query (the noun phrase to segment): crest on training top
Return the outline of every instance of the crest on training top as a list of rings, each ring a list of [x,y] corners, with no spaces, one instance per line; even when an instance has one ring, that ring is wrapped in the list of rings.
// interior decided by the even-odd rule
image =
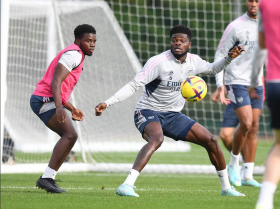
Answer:
[[[188,66],[187,68],[189,76],[190,75],[193,73],[193,67],[192,66]]]
[[[175,73],[171,70],[168,74],[169,76],[169,80],[172,80],[172,75]]]

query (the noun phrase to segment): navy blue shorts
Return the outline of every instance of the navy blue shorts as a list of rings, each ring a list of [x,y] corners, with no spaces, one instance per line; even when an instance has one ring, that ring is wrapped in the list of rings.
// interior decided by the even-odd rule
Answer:
[[[232,103],[231,103],[227,105],[224,113],[223,118],[222,127],[236,127],[238,125],[239,121],[239,120],[234,110]]]
[[[30,99],[30,104],[31,108],[36,115],[47,125],[48,122],[51,118],[56,112],[56,108],[53,97],[44,97],[40,96],[32,95]]]
[[[274,129],[280,129],[280,107],[279,109],[280,101],[280,83],[267,83],[267,103],[270,110],[271,120],[271,127]]]
[[[235,110],[240,107],[246,106],[247,105],[251,105],[252,107],[252,109],[261,109],[262,111],[263,105],[263,87],[261,86],[256,87],[255,89],[260,98],[258,99],[251,99],[249,96],[248,90],[248,86],[242,85],[226,85],[226,86],[228,93],[228,97],[231,101],[234,110]]]
[[[160,112],[147,109],[143,109],[145,110],[139,110],[135,112],[134,119],[136,127],[137,127],[141,134],[143,134],[144,129],[146,125],[153,121],[159,122],[162,128],[164,136],[170,137],[171,138],[177,141],[180,140],[185,141],[188,133],[191,128],[196,122],[183,114],[180,112]]]

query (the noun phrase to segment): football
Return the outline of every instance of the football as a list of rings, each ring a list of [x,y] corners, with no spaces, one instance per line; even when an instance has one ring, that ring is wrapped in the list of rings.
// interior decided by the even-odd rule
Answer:
[[[207,90],[207,86],[204,80],[201,78],[197,76],[190,76],[184,80],[181,85],[181,93],[182,95],[187,101],[192,102],[196,102],[200,101],[206,96]]]

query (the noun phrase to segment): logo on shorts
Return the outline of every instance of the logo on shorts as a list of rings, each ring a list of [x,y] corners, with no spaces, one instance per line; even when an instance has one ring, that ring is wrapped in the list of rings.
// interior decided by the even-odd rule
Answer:
[[[238,97],[237,100],[240,104],[241,103],[243,102],[243,97]]]
[[[153,119],[155,117],[153,116],[149,116],[148,119]]]
[[[45,103],[50,102],[50,98],[48,97],[43,97],[43,102]]]

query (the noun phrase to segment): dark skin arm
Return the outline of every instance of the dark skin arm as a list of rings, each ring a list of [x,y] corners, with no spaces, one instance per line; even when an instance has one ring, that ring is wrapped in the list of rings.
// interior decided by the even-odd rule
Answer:
[[[65,66],[60,63],[58,63],[56,67],[52,82],[52,92],[53,94],[56,107],[57,121],[60,123],[64,123],[66,119],[66,113],[63,109],[61,98],[61,84],[66,78],[70,72],[69,71]],[[75,108],[72,104],[68,102],[69,103],[65,104],[65,108],[72,112],[72,120],[77,120],[81,121],[83,118],[84,114],[79,110]]]
[[[67,102],[64,106],[65,108],[71,112],[72,116],[72,120],[77,121],[82,121],[83,119],[84,114],[83,113],[81,110],[77,109],[69,102]]]

